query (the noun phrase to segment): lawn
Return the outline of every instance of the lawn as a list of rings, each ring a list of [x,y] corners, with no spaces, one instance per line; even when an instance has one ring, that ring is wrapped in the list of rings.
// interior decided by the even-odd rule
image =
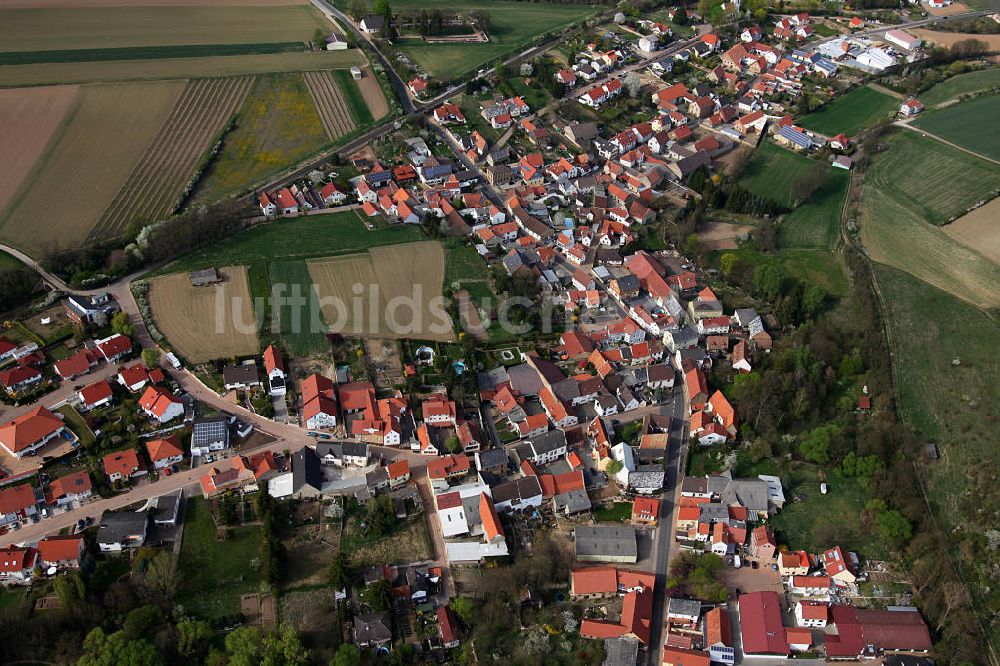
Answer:
[[[243,192],[268,176],[296,163],[329,143],[324,127],[301,73],[288,73],[259,77],[237,117],[237,126],[224,140],[222,150],[196,191],[195,199],[202,202],[214,200],[228,194]]]
[[[813,163],[807,157],[790,151],[770,142],[764,142],[759,147],[740,178],[740,184],[755,194],[766,197],[783,206],[792,206],[790,191],[792,183],[801,172]]]
[[[446,11],[465,12],[475,10],[486,11],[490,16],[489,34],[490,42],[481,44],[427,44],[419,40],[399,40],[396,46],[433,77],[444,80],[455,78],[525,46],[535,38],[545,33],[553,32],[593,15],[598,11],[596,7],[585,5],[534,3],[499,0],[486,0],[473,2],[469,0],[401,0],[392,4],[393,10],[402,11],[440,8]]]
[[[231,537],[223,541],[216,540],[216,526],[210,511],[209,501],[194,496],[188,501],[184,532],[178,565],[183,582],[177,601],[190,614],[209,618],[235,613],[239,610],[239,595],[258,590],[261,579],[259,570],[261,539],[260,527],[241,527],[230,529]]]
[[[632,512],[632,505],[627,502],[616,502],[609,506],[594,509],[592,513],[595,521],[600,522],[620,522],[630,520]]]
[[[992,67],[987,69],[962,74],[948,79],[934,86],[927,91],[920,94],[919,98],[926,107],[930,108],[957,98],[963,95],[986,90],[990,90],[1000,86],[1000,67]]]
[[[852,137],[863,129],[884,120],[888,120],[899,106],[899,100],[868,87],[859,87],[844,95],[836,98],[816,111],[805,116],[797,121],[801,126],[831,137],[842,132]]]
[[[88,446],[96,441],[96,435],[88,425],[76,409],[70,405],[64,405],[57,410],[64,418],[66,423],[69,427],[78,437],[82,446]]]
[[[839,223],[844,201],[850,182],[850,172],[830,167],[828,184],[814,195],[812,199],[785,216],[778,230],[779,246],[783,248],[818,248],[831,249],[836,246],[839,240]]]
[[[355,210],[329,214],[305,216],[262,224],[209,245],[170,265],[164,272],[187,271],[214,266],[248,264],[260,261],[275,261],[324,257],[358,253],[373,247],[425,240],[424,231],[417,225],[402,225],[369,231]]]
[[[348,70],[334,70],[332,74],[340,89],[356,126],[365,127],[373,122],[372,113],[364,99],[356,81]]]
[[[24,268],[24,264],[8,253],[0,251],[0,270],[8,270]]]
[[[874,156],[862,194],[860,222],[863,242],[874,260],[905,271],[976,306],[1000,308],[1000,267],[981,254],[958,243],[935,225],[961,214],[977,201],[989,198],[1000,185],[1000,168],[985,161],[908,130],[899,130],[885,141],[887,148]]]
[[[743,454],[734,476],[755,476],[759,474],[777,475],[781,478],[786,501],[783,507],[767,524],[775,531],[778,542],[788,545],[790,549],[801,549],[811,552],[821,552],[835,543],[870,559],[883,559],[888,553],[876,532],[862,524],[859,516],[868,499],[868,494],[859,480],[842,476],[836,467],[824,467],[799,461],[785,462],[770,458],[753,465]],[[820,482],[828,483],[828,493],[824,496],[820,491]]]
[[[280,308],[280,333],[290,353],[295,356],[308,356],[328,352],[330,348],[325,336],[325,326],[319,316],[319,307],[305,260],[293,260],[271,263],[269,273],[271,288],[296,299],[309,299],[300,301],[303,305],[308,302],[310,307],[293,307],[290,300]],[[314,311],[317,317],[314,322],[311,315]],[[272,329],[271,333],[276,333],[277,329]],[[262,334],[267,337],[268,331]]]
[[[982,155],[995,159],[1000,161],[1000,132],[996,131],[997,122],[1000,117],[1000,95],[978,97],[941,109],[930,111],[918,117],[912,124],[917,127],[957,145]]]

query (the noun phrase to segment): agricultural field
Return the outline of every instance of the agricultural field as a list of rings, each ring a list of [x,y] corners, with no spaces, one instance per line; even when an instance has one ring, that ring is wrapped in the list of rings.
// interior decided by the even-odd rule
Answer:
[[[350,49],[345,51],[333,51],[247,55],[220,55],[211,57],[81,62],[68,66],[63,63],[48,63],[13,65],[0,65],[0,87],[4,87],[82,83],[221,77],[341,68],[367,64],[360,49]]]
[[[198,202],[211,201],[227,195],[244,191],[263,179],[315,152],[330,142],[302,74],[297,73],[282,74],[259,77],[239,114],[236,127],[226,138],[220,153],[197,190],[195,197]]]
[[[899,107],[899,100],[869,87],[859,87],[825,105],[816,111],[801,118],[798,122],[803,127],[831,137],[841,133],[853,136],[863,129],[884,120],[889,120]]]
[[[304,260],[275,262],[269,266],[270,285],[276,294],[284,294],[301,303],[301,307],[293,307],[288,300],[279,310],[279,322],[272,322],[272,333],[281,335],[290,354],[294,356],[304,357],[329,351],[330,346],[325,337],[326,331],[320,313],[318,302],[309,271]]]
[[[442,302],[432,302],[440,298],[444,274],[444,251],[440,243],[433,241],[374,248],[363,254],[310,261],[308,266],[322,310],[323,319],[333,332],[384,338],[412,337],[422,339],[445,340],[455,339],[451,323]]]
[[[219,265],[244,265],[262,261],[269,262],[333,256],[363,252],[372,247],[419,241],[426,238],[421,228],[415,225],[403,225],[368,231],[356,210],[329,214],[304,216],[262,224],[209,245],[170,265],[168,271],[189,271]]]
[[[370,69],[362,68],[363,75],[361,79],[356,81],[351,77],[353,82],[358,88],[374,120],[379,120],[388,114],[390,110],[390,106],[386,96],[385,92],[377,79]]]
[[[994,89],[1000,86],[1000,67],[992,67],[990,68],[958,75],[937,84],[919,96],[920,101],[929,109],[948,102],[967,94]]]
[[[455,78],[478,68],[490,61],[519,49],[541,34],[561,29],[595,14],[598,8],[585,5],[577,5],[516,2],[501,0],[472,1],[468,0],[403,0],[392,4],[393,10],[401,11],[439,8],[446,11],[470,12],[476,9],[490,14],[489,43],[449,44],[428,44],[416,39],[399,40],[396,46],[432,77],[444,80]]]
[[[979,97],[937,110],[932,110],[916,118],[911,125],[973,152],[1000,161],[1000,134],[996,130],[997,121],[1000,117],[1000,95]]]
[[[1000,267],[982,255],[961,245],[934,224],[961,213],[977,201],[987,198],[1000,186],[1000,168],[910,131],[899,130],[887,139],[888,146],[885,151],[875,155],[862,194],[860,222],[862,239],[872,259],[909,273],[978,307],[1000,307]],[[950,174],[946,180],[937,176],[942,173]]]
[[[200,5],[166,7],[160,6],[134,6],[125,11],[116,7],[61,7],[0,9],[0,52],[19,52],[191,45],[212,44],[250,44],[276,42],[305,42],[312,39],[317,29],[329,30],[329,23],[309,3],[281,6],[215,6],[213,2]]]
[[[330,71],[304,72],[304,78],[317,110],[328,138],[333,139],[353,131],[356,126],[353,116],[346,103],[341,89]],[[346,75],[351,78],[350,72]]]
[[[216,285],[201,287],[192,287],[188,272],[178,273],[149,279],[149,301],[153,319],[157,327],[170,343],[188,362],[197,363],[214,359],[253,354],[259,351],[256,321],[245,266],[218,268],[224,282]]]
[[[71,246],[84,242],[100,219],[108,204],[122,188],[133,168],[141,159],[184,89],[185,82],[168,82],[89,86],[81,90],[79,106],[38,166],[29,182],[0,218],[0,238],[29,252],[38,253],[51,246]]]
[[[778,229],[779,245],[783,248],[821,248],[832,249],[839,241],[839,223],[844,201],[850,182],[850,173],[831,167],[826,186],[814,195],[812,199],[786,215]]]
[[[219,79],[201,79],[190,82],[168,118],[121,190],[104,213],[92,236],[116,235],[132,222],[151,222],[171,214],[199,163],[217,139],[230,118],[246,97],[252,83],[252,77]]]
[[[957,220],[943,227],[944,232],[951,238],[968,248],[978,252],[994,262],[1000,265],[1000,214],[1000,198],[996,198],[988,203],[961,217]]]
[[[350,72],[346,70],[338,70],[333,72],[334,78],[342,91],[356,125],[363,126],[370,124],[373,120],[373,114],[369,107],[366,99],[359,86],[358,81],[354,79]],[[378,83],[370,74],[367,78],[370,82]]]
[[[44,87],[15,90],[0,90],[0,146],[4,147],[5,158],[0,164],[0,214],[20,189],[61,125],[75,106],[79,89],[74,86],[56,87]]]

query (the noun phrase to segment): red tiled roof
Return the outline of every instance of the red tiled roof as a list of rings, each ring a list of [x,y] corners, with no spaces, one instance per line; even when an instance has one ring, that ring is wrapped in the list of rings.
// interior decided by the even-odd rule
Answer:
[[[669,647],[665,646],[663,650],[663,659],[662,663],[671,666],[709,666],[710,662],[710,658],[708,654],[704,652],[676,647]]]
[[[428,477],[432,479],[442,479],[454,476],[462,475],[468,473],[471,467],[468,456],[464,455],[457,455],[453,454],[428,461],[426,468]]]
[[[149,386],[140,399],[139,403],[142,408],[148,412],[158,417],[162,417],[166,412],[170,404],[182,404],[179,399],[167,391],[163,389],[153,386]]]
[[[98,348],[106,358],[111,358],[127,352],[132,349],[131,339],[120,334],[115,334],[97,346]]]
[[[4,574],[20,572],[33,568],[37,557],[37,551],[33,548],[23,548],[13,545],[0,549],[0,574]]]
[[[611,566],[595,566],[571,570],[571,587],[573,594],[579,595],[600,594],[613,594],[617,592],[618,586],[618,574],[616,568]]]
[[[73,494],[79,494],[88,492],[92,490],[92,483],[88,473],[83,470],[63,476],[52,481],[49,485],[47,494],[47,501],[50,496],[53,500]]]
[[[746,654],[788,655],[789,650],[785,637],[778,594],[772,591],[760,591],[741,595],[738,600],[743,648]]]
[[[65,378],[77,376],[85,373],[89,371],[92,359],[88,350],[81,350],[70,357],[57,362],[54,365],[55,370],[61,377]]]
[[[84,388],[80,392],[83,404],[88,406],[93,405],[101,401],[112,397],[112,389],[106,380],[101,380]]]
[[[166,438],[152,440],[145,443],[150,459],[154,462],[184,454],[181,447],[180,439],[175,435]]]
[[[633,502],[632,517],[633,520],[656,520],[658,513],[658,502],[655,498],[647,497],[636,497]]]
[[[495,537],[504,537],[504,531],[492,500],[484,493],[480,493],[480,515],[484,531],[484,535],[487,541],[492,541]]]
[[[0,491],[0,515],[12,514],[25,509],[36,504],[35,496],[31,485],[27,483],[23,483]]]
[[[7,370],[0,372],[0,383],[7,387],[12,387],[41,375],[41,373],[36,369],[32,367],[24,365],[19,365]]]
[[[138,457],[134,449],[128,449],[107,454],[103,458],[103,468],[108,475],[118,473],[124,477],[128,477],[132,474],[134,470],[140,467]]]
[[[390,463],[387,467],[388,476],[391,481],[405,476],[410,473],[410,468],[408,460],[403,459]]]
[[[266,373],[269,374],[275,369],[279,369],[283,374],[285,371],[283,360],[281,353],[272,343],[265,350],[263,354],[264,365]]]
[[[37,549],[44,563],[51,564],[62,562],[77,561],[79,557],[83,537],[79,535],[65,535],[63,536],[49,536],[38,542]]]
[[[31,411],[15,419],[0,427],[0,441],[10,452],[17,453],[26,449],[30,446],[64,427],[63,421],[43,406],[39,405]]]

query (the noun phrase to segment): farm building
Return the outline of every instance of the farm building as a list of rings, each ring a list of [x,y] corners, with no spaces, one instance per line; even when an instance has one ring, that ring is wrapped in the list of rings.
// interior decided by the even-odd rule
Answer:
[[[191,285],[197,287],[215,284],[221,281],[218,271],[214,267],[207,269],[192,272],[190,275]]]

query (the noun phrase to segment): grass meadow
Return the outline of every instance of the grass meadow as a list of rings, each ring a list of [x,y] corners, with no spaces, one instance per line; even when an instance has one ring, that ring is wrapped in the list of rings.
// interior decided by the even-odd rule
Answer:
[[[882,120],[888,120],[899,107],[899,100],[868,87],[859,87],[825,105],[816,111],[801,118],[798,122],[803,127],[831,137],[840,133],[853,136],[863,129]]]
[[[1000,161],[1000,134],[997,130],[997,122],[1000,118],[1000,94],[975,98],[942,109],[932,110],[920,116],[912,122],[913,126],[974,152]]]
[[[770,142],[764,142],[759,147],[740,177],[740,184],[755,194],[769,198],[782,206],[792,206],[790,190],[795,178],[813,162],[804,156],[790,151]]]
[[[356,126],[364,127],[372,123],[374,119],[357,83],[348,70],[334,70],[333,75],[339,87]]]
[[[778,230],[779,246],[783,248],[820,248],[833,249],[839,241],[839,223],[845,197],[850,186],[850,176],[849,172],[831,167],[827,184],[824,188],[815,194],[812,199],[785,216]]]
[[[295,308],[285,306],[280,310],[280,333],[290,354],[297,356],[310,356],[328,351],[330,347],[323,332],[311,322],[305,314]],[[269,270],[270,285],[284,285],[285,293],[291,296],[300,296],[309,300],[312,306],[309,310],[319,315],[319,309],[313,285],[306,262],[302,259],[271,263]]]

